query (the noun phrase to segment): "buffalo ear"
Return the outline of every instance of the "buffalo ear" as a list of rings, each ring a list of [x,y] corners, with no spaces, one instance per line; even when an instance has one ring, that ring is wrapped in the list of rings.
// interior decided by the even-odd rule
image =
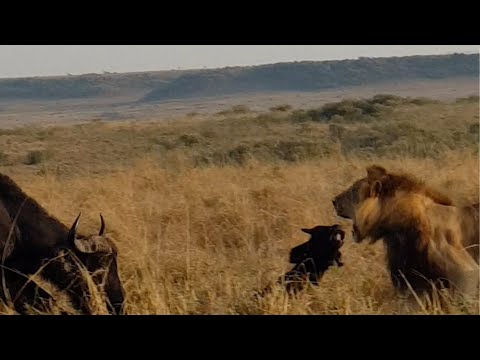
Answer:
[[[74,245],[74,243],[76,238],[76,234],[79,223],[81,212],[80,212],[69,230],[68,234],[67,235],[67,241],[70,245]]]
[[[377,181],[374,181],[370,188],[370,196],[373,197],[377,197],[381,195],[382,189],[382,184],[379,180],[375,180]]]
[[[367,177],[370,182],[372,182],[378,180],[387,174],[387,173],[386,169],[380,166],[376,165],[372,165],[367,168]]]

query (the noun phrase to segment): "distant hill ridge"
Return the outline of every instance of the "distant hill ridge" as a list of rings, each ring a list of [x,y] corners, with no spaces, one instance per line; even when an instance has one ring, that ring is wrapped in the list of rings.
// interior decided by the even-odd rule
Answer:
[[[350,86],[397,80],[430,79],[441,79],[453,77],[479,77],[479,54],[456,54],[439,55],[375,58],[364,58],[345,60],[289,62],[265,65],[211,69],[158,71],[154,72],[88,74],[72,76],[40,77],[6,79],[0,79],[0,99],[62,99],[89,98],[101,96],[133,96],[141,102],[157,101],[260,91],[311,91],[346,86]]]

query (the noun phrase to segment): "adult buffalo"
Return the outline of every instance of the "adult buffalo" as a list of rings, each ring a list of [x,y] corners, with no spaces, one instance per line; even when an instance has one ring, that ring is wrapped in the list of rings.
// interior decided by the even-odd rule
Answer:
[[[115,314],[123,313],[124,291],[117,269],[117,248],[111,239],[105,235],[105,222],[101,215],[101,226],[97,235],[86,236],[77,233],[80,213],[70,228],[51,215],[31,197],[24,193],[20,187],[8,176],[0,173],[0,240],[2,286],[1,295],[4,301],[11,302],[19,313],[25,313],[26,309],[25,305],[33,303],[38,294],[42,298],[50,296],[28,279],[28,275],[40,273],[44,278],[68,293],[73,306],[85,314],[91,314],[88,298],[89,290],[88,281],[84,275],[86,269],[102,294],[106,295],[109,312]]]

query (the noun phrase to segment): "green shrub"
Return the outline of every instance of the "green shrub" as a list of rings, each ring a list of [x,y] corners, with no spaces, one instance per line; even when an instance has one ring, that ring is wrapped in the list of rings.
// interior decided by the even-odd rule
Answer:
[[[50,157],[48,152],[44,150],[34,150],[29,152],[28,152],[26,156],[25,164],[30,165],[34,165],[39,164],[45,161]]]
[[[234,115],[245,114],[251,111],[249,107],[245,105],[235,105],[228,109],[224,110],[217,113],[219,115]]]
[[[9,156],[7,154],[2,151],[0,151],[0,166],[3,166],[8,164],[9,162]]]
[[[182,145],[189,147],[190,147],[196,144],[200,143],[200,136],[196,134],[184,134],[178,137],[178,142]]]
[[[282,104],[284,105],[279,105],[271,107],[269,110],[273,112],[286,112],[291,110],[292,108],[293,107],[287,104]]]

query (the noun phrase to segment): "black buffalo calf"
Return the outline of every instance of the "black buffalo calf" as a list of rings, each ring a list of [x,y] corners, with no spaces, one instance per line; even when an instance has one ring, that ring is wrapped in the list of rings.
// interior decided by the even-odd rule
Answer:
[[[312,237],[308,241],[291,249],[289,261],[296,266],[278,279],[277,282],[285,286],[288,293],[295,293],[302,290],[308,282],[314,285],[318,284],[326,270],[332,265],[343,266],[340,249],[344,242],[345,233],[338,224],[330,226],[318,226],[308,229],[301,229]],[[259,295],[262,296],[271,291],[271,284]]]

